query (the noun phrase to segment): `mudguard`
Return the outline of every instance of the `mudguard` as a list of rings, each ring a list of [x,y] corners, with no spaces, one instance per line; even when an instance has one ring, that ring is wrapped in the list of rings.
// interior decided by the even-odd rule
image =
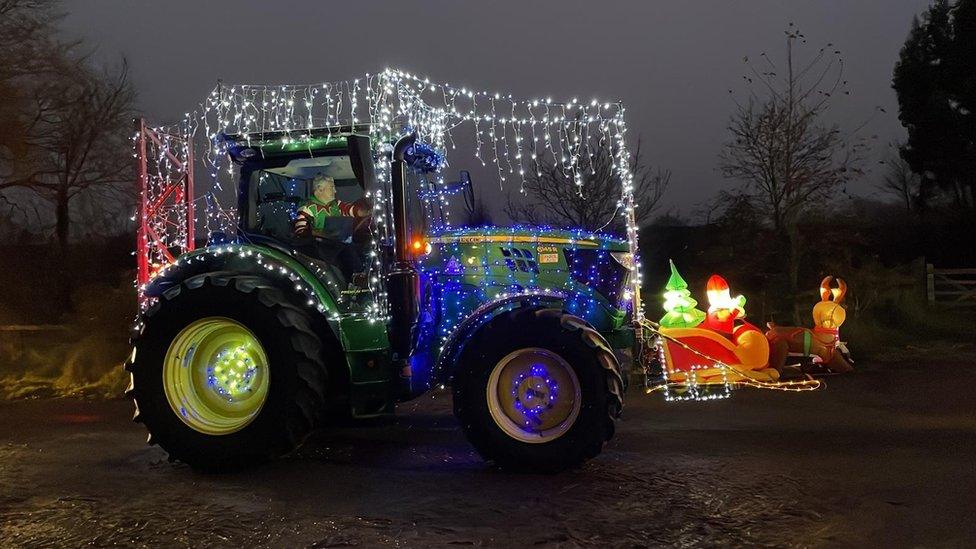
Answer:
[[[167,289],[190,277],[208,272],[222,271],[251,274],[278,281],[303,294],[308,300],[307,305],[312,306],[331,320],[338,320],[339,311],[334,299],[312,273],[298,261],[279,251],[269,247],[244,244],[227,244],[205,247],[183,255],[174,263],[161,270],[144,288],[145,295],[156,298]]]
[[[453,367],[457,359],[463,351],[466,344],[474,333],[485,324],[500,314],[521,307],[544,305],[561,308],[566,297],[565,293],[551,292],[527,292],[518,294],[512,294],[485,303],[479,307],[460,324],[451,334],[446,341],[438,357],[432,377],[439,383],[450,383],[453,378]]]

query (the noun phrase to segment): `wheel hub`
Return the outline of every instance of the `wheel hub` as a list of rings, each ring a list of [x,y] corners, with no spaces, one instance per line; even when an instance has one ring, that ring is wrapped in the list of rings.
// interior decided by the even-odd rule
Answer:
[[[533,443],[546,442],[559,437],[573,425],[579,413],[581,401],[579,383],[574,370],[562,357],[548,350],[540,348],[524,348],[511,353],[498,362],[490,375],[487,390],[489,410],[497,425],[507,434],[520,441]]]
[[[234,347],[221,350],[216,356],[212,366],[207,367],[207,381],[212,390],[231,401],[244,398],[253,391],[257,370],[257,366],[252,355],[253,350],[244,344]]]
[[[544,422],[542,415],[553,407],[558,398],[558,383],[549,376],[545,366],[538,364],[533,364],[527,372],[520,373],[513,382],[514,407],[521,412],[529,426],[539,426]]]
[[[195,321],[182,330],[171,343],[164,359],[163,384],[167,399],[172,409],[185,424],[202,433],[213,435],[230,434],[246,427],[258,414],[267,398],[269,382],[268,360],[260,341],[248,328],[234,320],[222,317],[209,317]]]

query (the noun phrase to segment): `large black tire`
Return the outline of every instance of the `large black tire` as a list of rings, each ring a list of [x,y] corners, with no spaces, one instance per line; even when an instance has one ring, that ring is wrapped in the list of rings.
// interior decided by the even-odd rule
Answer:
[[[484,458],[507,470],[534,472],[556,472],[579,466],[586,460],[597,456],[614,434],[614,425],[622,410],[623,382],[617,361],[604,338],[583,320],[556,309],[525,308],[512,311],[495,318],[478,331],[459,358],[453,381],[454,411],[468,440]],[[582,405],[574,424],[561,436],[545,443],[527,443],[512,437],[499,427],[490,412],[486,391],[491,373],[496,364],[511,353],[521,348],[543,348],[556,354],[571,366],[579,380]]]
[[[180,460],[197,469],[210,471],[231,470],[261,463],[286,454],[297,448],[315,426],[315,419],[322,410],[327,388],[327,372],[323,359],[322,341],[312,328],[312,322],[306,310],[293,304],[294,298],[261,277],[226,273],[209,273],[192,277],[165,292],[143,317],[143,328],[133,340],[134,358],[125,367],[131,374],[131,384],[127,393],[136,404],[135,421],[143,423],[149,431],[149,443],[158,445],[168,452],[171,461]],[[216,316],[229,318],[246,326],[259,340],[267,355],[270,373],[267,398],[259,413],[247,426],[231,434],[211,435],[202,433],[185,424],[169,405],[163,386],[163,362],[170,344],[182,329],[197,319]]]

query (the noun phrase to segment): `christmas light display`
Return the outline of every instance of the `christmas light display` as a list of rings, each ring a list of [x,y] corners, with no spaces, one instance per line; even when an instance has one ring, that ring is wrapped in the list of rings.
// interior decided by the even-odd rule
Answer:
[[[145,177],[144,205],[167,195],[166,183],[184,181],[180,205],[167,211],[183,218],[173,221],[147,219],[147,279],[174,267],[215,254],[234,253],[260,263],[261,267],[290,281],[333,323],[341,317],[362,315],[371,322],[386,322],[389,316],[384,278],[383,252],[393,244],[392,211],[389,189],[392,143],[407,131],[419,136],[406,158],[427,223],[412,242],[422,279],[438,299],[428,298],[428,320],[418,327],[423,343],[444,352],[465,327],[491,317],[493,307],[514,299],[557,299],[569,312],[616,330],[630,317],[640,328],[638,336],[653,345],[664,365],[672,354],[686,353],[684,372],[665,367],[666,387],[685,387],[668,398],[721,398],[736,384],[788,390],[810,390],[812,382],[780,382],[767,373],[757,330],[734,326],[744,315],[744,297],[731,297],[726,283],[717,276],[708,282],[709,315],[700,310],[673,263],[665,294],[665,313],[660,325],[644,320],[640,298],[641,266],[623,106],[616,102],[541,99],[519,100],[505,94],[440,83],[391,68],[355,80],[303,85],[217,85],[197,112],[187,114],[179,130],[159,130],[160,140],[137,136],[137,153],[155,167]],[[288,266],[249,247],[247,242],[210,248],[185,258],[166,257],[167,250],[193,250],[194,204],[204,198],[208,243],[235,239],[236,215],[220,206],[215,193],[237,185],[236,164],[228,160],[229,149],[274,146],[287,151],[309,150],[340,136],[343,127],[370,134],[379,187],[365,189],[372,208],[369,248],[368,303],[356,310],[340,302],[335,310]],[[622,183],[615,214],[623,218],[627,233],[621,242],[584,231],[537,227],[465,227],[450,219],[450,198],[470,191],[470,178],[454,184],[444,181],[448,158],[469,143],[474,161],[492,171],[500,191],[515,183],[521,191],[529,174],[541,175],[546,166],[554,166],[583,193],[583,174],[595,164],[586,160],[601,150],[612,151],[614,176]],[[199,127],[207,143],[202,160],[210,176],[213,189],[198,198],[186,189],[192,186],[192,139]],[[715,347],[705,349],[673,330],[705,331]],[[311,267],[326,286],[335,283],[315,265]],[[328,287],[331,295],[344,296],[345,287]],[[265,140],[269,132],[276,132],[273,144]],[[151,233],[167,235],[153,240]],[[448,359],[441,355],[438,368]]]
[[[133,140],[135,155],[139,160],[140,199],[142,206],[137,214],[137,286],[141,289],[159,270],[174,261],[174,255],[193,250],[195,246],[194,237],[195,232],[192,139],[185,132],[181,133],[170,128],[150,128],[140,119]],[[140,290],[140,307],[145,308],[147,301]]]
[[[483,276],[471,293],[479,298],[552,290],[539,270],[555,253],[545,253],[545,258],[525,257],[526,252],[536,255],[539,250],[517,245],[527,238],[539,246],[548,238],[562,239],[581,251],[568,260],[559,257],[560,269],[571,271],[580,288],[590,283],[612,286],[623,281],[626,290],[613,293],[615,301],[632,303],[633,317],[639,318],[640,261],[637,255],[637,231],[623,106],[617,102],[542,99],[518,100],[509,95],[440,83],[399,70],[389,69],[354,80],[304,85],[218,85],[205,100],[200,110],[184,117],[182,135],[193,136],[199,127],[208,144],[203,159],[215,190],[236,187],[235,164],[227,159],[232,135],[245,147],[265,145],[258,140],[269,132],[281,132],[276,145],[293,150],[311,149],[316,139],[333,139],[332,129],[342,126],[364,127],[371,137],[378,181],[389,181],[391,143],[406,131],[416,131],[419,139],[408,156],[408,165],[429,183],[416,191],[432,221],[428,243],[444,247],[423,260],[430,273],[455,274],[478,268]],[[525,227],[488,230],[511,257],[494,258],[495,248],[485,247],[476,255],[446,237],[453,226],[445,206],[450,197],[466,190],[445,184],[443,170],[451,152],[461,148],[462,136],[473,145],[473,160],[494,170],[500,190],[514,180],[524,185],[526,173],[541,174],[544,165],[556,165],[583,193],[582,172],[594,164],[583,159],[603,149],[613,152],[615,176],[622,182],[616,212],[626,223],[625,249],[591,246],[592,237],[580,233],[575,236],[547,227]],[[390,195],[383,185],[365,192],[372,205],[369,283],[370,304],[359,313],[375,321],[387,320],[388,314],[383,276],[382,250],[393,242]],[[228,214],[216,204],[216,196],[208,194],[208,241],[215,232],[226,235]],[[570,291],[569,309],[583,315],[602,306],[595,292]],[[470,303],[460,307],[442,325],[440,339],[446,342],[451,330],[471,312]],[[599,272],[592,259],[629,263],[623,272]],[[496,267],[507,268],[503,281],[494,276]],[[313,136],[313,129],[327,128],[325,136]],[[433,261],[448,253],[443,264]]]
[[[647,385],[647,392],[663,391],[667,400],[708,400],[728,397],[733,386],[741,386],[794,391],[814,390],[821,385],[815,380],[779,381],[779,371],[769,367],[770,348],[766,338],[758,329],[745,321],[745,296],[731,297],[728,283],[719,275],[711,276],[706,286],[709,308],[706,321],[700,322],[706,314],[694,308],[697,303],[690,295],[685,282],[671,262],[672,273],[666,287],[665,307],[668,312],[659,324],[641,320],[645,347],[652,349],[664,379],[658,384],[649,375]]]
[[[441,348],[450,339],[459,323],[466,321],[482,303],[493,303],[513,295],[558,295],[567,312],[586,318],[592,318],[630,303],[625,291],[633,266],[628,263],[629,253],[625,242],[613,240],[583,231],[559,230],[547,227],[526,227],[518,225],[510,227],[475,227],[460,229],[443,228],[432,232],[428,240],[434,251],[420,259],[421,270],[429,277],[438,277],[437,334]],[[561,253],[538,252],[556,244],[564,247]]]
[[[233,236],[236,232],[237,219],[236,208],[226,208],[222,207],[214,192],[210,192],[205,195],[206,205],[206,215],[207,245],[216,245],[228,243],[232,240]]]
[[[543,421],[538,417],[550,408],[554,402],[558,401],[559,386],[556,380],[551,378],[545,366],[538,364],[532,366],[528,372],[521,373],[512,380],[511,393],[515,400],[515,408],[523,414],[525,426],[529,429],[534,429]],[[525,397],[524,401],[519,396],[524,393]],[[529,387],[523,387],[523,383]]]
[[[729,365],[701,350],[661,330],[661,326],[645,319],[641,321],[644,339],[642,363],[647,370],[647,361],[653,350],[653,356],[662,369],[663,379],[658,383],[653,376],[647,376],[645,389],[647,393],[663,391],[667,400],[709,400],[728,397],[733,387],[744,387],[791,392],[805,392],[819,389],[823,384],[817,379],[784,380],[760,379],[734,366]],[[668,364],[666,344],[683,349],[695,357],[684,373],[676,373]],[[703,380],[702,375],[705,368],[710,370],[708,380]],[[703,387],[709,390],[703,391]]]
[[[664,297],[664,308],[666,312],[660,322],[661,326],[669,328],[685,327],[690,328],[698,325],[706,318],[706,313],[697,309],[697,301],[692,298],[687,284],[678,272],[672,260],[670,263],[671,274],[665,288]]]
[[[835,373],[845,373],[854,370],[851,362],[842,351],[843,346],[839,338],[839,329],[846,319],[846,312],[841,304],[847,292],[847,286],[843,279],[837,278],[837,288],[830,287],[834,277],[828,276],[822,280],[820,288],[821,301],[815,304],[812,313],[814,324],[813,329],[798,327],[781,327],[769,322],[766,335],[772,350],[770,366],[781,372],[785,369],[787,359],[791,356],[803,359],[812,359],[815,365]]]
[[[419,173],[434,173],[438,172],[446,166],[446,160],[444,155],[435,150],[432,146],[422,142],[418,142],[407,149],[405,156],[405,160],[412,170]],[[407,133],[413,131],[408,128]]]
[[[215,358],[214,364],[207,368],[208,385],[214,389],[217,393],[232,402],[235,398],[253,391],[252,387],[257,370],[256,364],[250,355],[248,348],[244,346],[239,346],[234,348],[221,351]]]
[[[734,327],[734,321],[745,319],[745,308],[746,298],[741,295],[731,297],[728,283],[720,275],[712,275],[706,283],[706,293],[709,304],[705,326],[710,329],[732,335]]]
[[[729,380],[741,377],[756,378],[766,381],[777,381],[778,373],[767,368],[769,356],[769,345],[758,329],[742,320],[745,316],[744,297],[731,298],[728,285],[722,277],[714,274],[707,283],[706,290],[710,306],[707,321],[699,326],[667,326],[662,322],[661,334],[668,336],[663,343],[667,368],[672,378],[694,379],[694,383],[716,383],[727,384]],[[674,341],[680,341],[683,345],[675,345]],[[732,372],[728,371],[730,366],[736,369]],[[669,280],[669,285],[676,283]]]

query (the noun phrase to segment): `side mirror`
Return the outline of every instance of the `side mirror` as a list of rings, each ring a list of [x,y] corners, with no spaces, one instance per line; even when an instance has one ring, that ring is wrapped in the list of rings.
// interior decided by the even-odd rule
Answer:
[[[349,154],[352,169],[360,185],[367,191],[372,190],[376,188],[375,175],[375,169],[372,154],[370,148],[370,141],[369,137],[360,135],[352,135],[347,138],[347,150]]]

